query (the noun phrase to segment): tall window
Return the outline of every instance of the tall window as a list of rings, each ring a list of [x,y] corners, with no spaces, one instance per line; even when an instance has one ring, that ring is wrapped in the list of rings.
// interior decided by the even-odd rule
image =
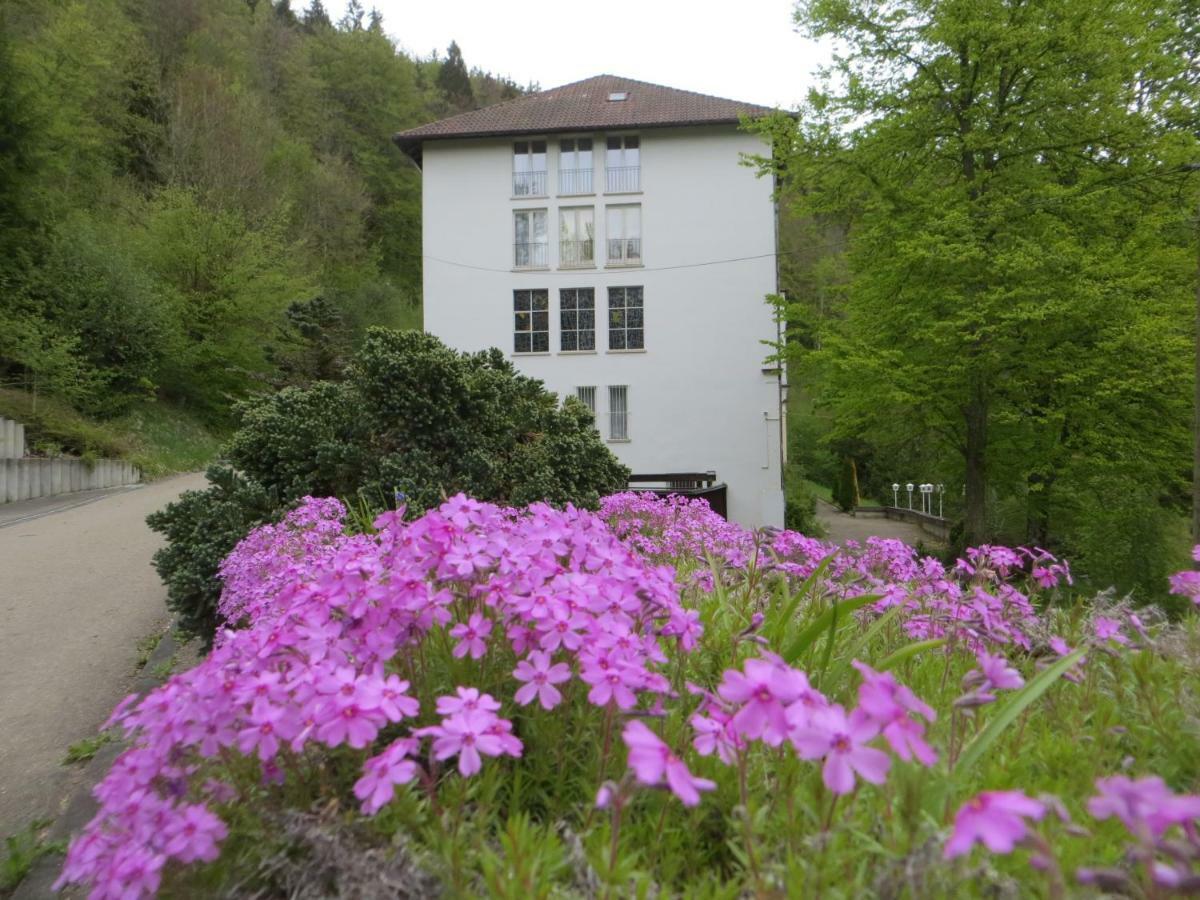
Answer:
[[[514,142],[513,161],[513,196],[546,196],[546,175],[547,145],[545,140]]]
[[[560,210],[560,255],[559,264],[563,267],[590,267],[595,265],[594,242],[594,209],[590,207],[569,207]]]
[[[628,386],[609,386],[609,409],[610,421],[609,436],[610,440],[629,440],[629,421]]]
[[[620,265],[634,265],[642,263],[641,218],[641,205],[636,205],[608,206],[606,210],[607,222],[607,260],[609,264]]]
[[[549,352],[549,327],[548,290],[514,290],[514,353]]]
[[[644,350],[643,287],[637,287],[610,287],[608,291],[609,311],[609,350]]]
[[[561,140],[559,162],[559,193],[564,195],[579,194],[591,194],[593,190],[593,143],[591,138],[570,138]]]
[[[549,258],[548,253],[547,210],[521,210],[514,213],[515,236],[514,253],[514,265],[518,268],[543,268],[548,266]]]
[[[639,138],[635,136],[609,136],[606,143],[606,191],[611,193],[628,192],[640,191],[640,145]]]
[[[594,290],[590,288],[560,289],[560,342],[562,351],[589,351],[595,349],[595,319]]]
[[[581,386],[576,388],[576,394],[579,400],[591,411],[594,417],[596,410],[596,386]]]

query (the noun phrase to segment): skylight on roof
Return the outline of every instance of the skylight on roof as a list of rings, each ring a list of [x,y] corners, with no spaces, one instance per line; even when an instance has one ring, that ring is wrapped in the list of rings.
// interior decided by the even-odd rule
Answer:
[[[629,91],[615,91],[608,94],[608,99],[610,102],[623,101],[627,100],[629,96]]]

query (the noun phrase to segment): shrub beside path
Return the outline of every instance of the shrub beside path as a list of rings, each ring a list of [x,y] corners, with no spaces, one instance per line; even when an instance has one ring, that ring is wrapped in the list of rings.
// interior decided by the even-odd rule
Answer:
[[[163,588],[149,561],[162,540],[145,526],[144,518],[186,490],[205,487],[202,474],[175,477],[0,527],[0,836],[16,832],[37,819],[53,818],[79,775],[78,768],[61,764],[69,745],[92,736],[136,680],[137,640],[165,627],[168,616]]]

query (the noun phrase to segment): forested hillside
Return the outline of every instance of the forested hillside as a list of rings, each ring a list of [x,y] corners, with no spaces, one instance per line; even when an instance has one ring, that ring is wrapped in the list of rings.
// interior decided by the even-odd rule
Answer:
[[[379,16],[353,2],[346,17],[334,22],[318,0],[302,11],[279,0],[0,0],[0,390],[15,404],[14,391],[37,391],[94,418],[112,419],[151,401],[219,428],[233,400],[258,387],[328,375],[369,324],[420,325],[420,176],[388,138],[405,127],[519,94],[516,84],[467,68],[456,44],[445,58],[415,59],[398,51]],[[389,32],[402,35],[404,23],[388,23]]]

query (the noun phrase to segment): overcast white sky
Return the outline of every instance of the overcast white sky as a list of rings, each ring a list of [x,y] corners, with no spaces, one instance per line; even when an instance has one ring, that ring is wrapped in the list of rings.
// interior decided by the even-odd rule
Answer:
[[[793,32],[791,0],[744,0],[718,3],[713,0],[607,0],[603,3],[565,4],[487,0],[364,0],[364,7],[376,6],[384,16],[384,28],[405,50],[427,57],[436,47],[442,55],[452,39],[459,43],[467,65],[510,77],[522,86],[536,80],[544,89],[603,73],[614,74],[749,102],[793,108],[811,85],[815,66],[828,60],[826,52]],[[325,1],[332,18],[340,18],[346,6],[343,0]],[[305,9],[308,0],[294,0],[293,8]]]

